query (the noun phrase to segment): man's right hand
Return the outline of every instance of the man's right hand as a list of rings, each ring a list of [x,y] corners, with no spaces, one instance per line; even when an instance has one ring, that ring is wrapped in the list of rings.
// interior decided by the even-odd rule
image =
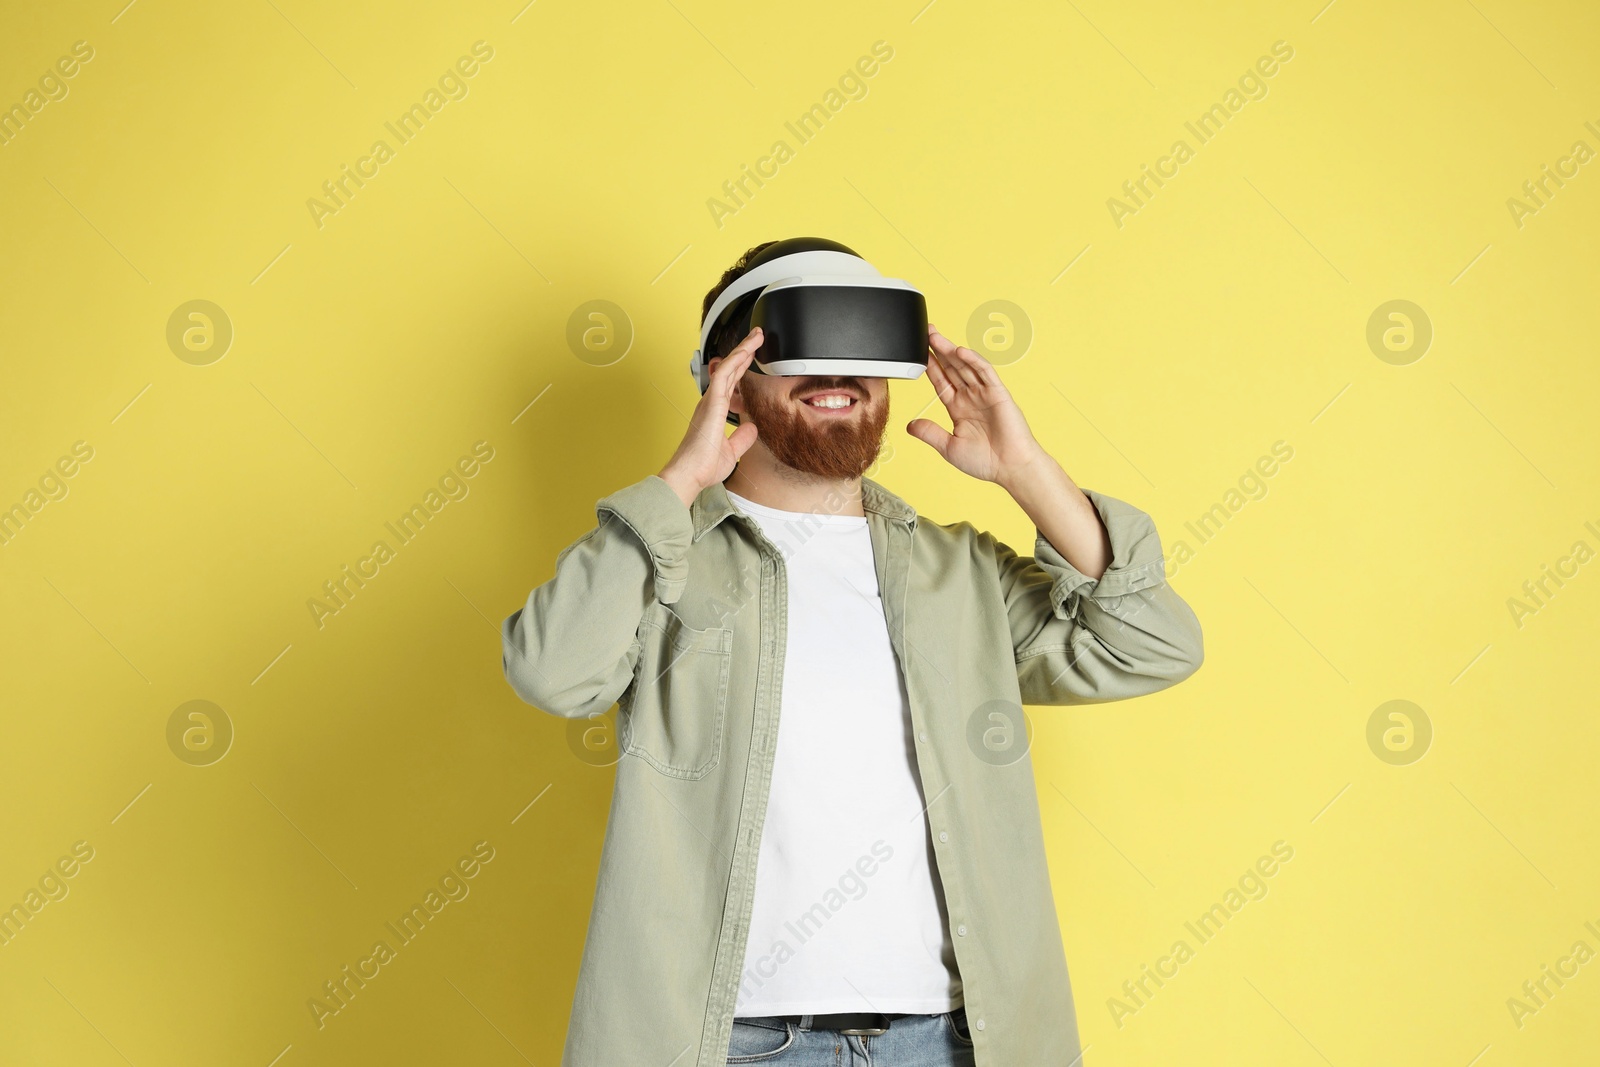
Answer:
[[[762,343],[762,330],[756,326],[737,347],[712,368],[707,390],[697,405],[684,438],[671,458],[659,474],[674,490],[687,507],[709,485],[724,480],[732,471],[738,460],[757,439],[757,427],[745,420],[729,435],[724,431],[732,390]]]

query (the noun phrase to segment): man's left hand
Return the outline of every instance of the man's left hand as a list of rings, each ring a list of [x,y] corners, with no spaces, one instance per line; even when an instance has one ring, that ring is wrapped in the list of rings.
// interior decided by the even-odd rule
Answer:
[[[992,365],[974,350],[954,344],[929,323],[930,356],[926,373],[953,424],[949,432],[930,419],[916,418],[907,425],[907,432],[931,446],[960,471],[976,478],[1004,485],[1043,453],[1021,411]]]

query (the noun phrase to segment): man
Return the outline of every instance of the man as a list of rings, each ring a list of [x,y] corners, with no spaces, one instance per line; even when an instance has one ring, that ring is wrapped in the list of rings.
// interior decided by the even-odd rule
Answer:
[[[1002,486],[1036,525],[1035,556],[1025,558],[968,522],[936,523],[866,476],[881,447],[890,404],[885,378],[749,374],[762,332],[712,343],[709,384],[674,455],[654,474],[599,501],[596,526],[558,554],[555,572],[502,627],[505,676],[525,701],[565,718],[599,716],[617,701],[620,761],[562,1067],[868,1064],[883,1066],[1070,1067],[1081,1063],[1079,1036],[1048,876],[1022,706],[1096,703],[1156,692],[1191,676],[1203,661],[1201,626],[1166,580],[1159,536],[1149,515],[1104,493],[1080,489],[1039,443],[992,365],[929,326],[927,375],[953,426],[918,417],[905,427],[963,474]],[[706,295],[706,308],[764,246],[756,246]]]

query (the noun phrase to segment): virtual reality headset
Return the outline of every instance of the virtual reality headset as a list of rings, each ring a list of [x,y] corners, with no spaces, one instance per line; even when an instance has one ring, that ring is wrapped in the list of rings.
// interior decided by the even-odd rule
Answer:
[[[928,321],[924,295],[907,281],[884,277],[857,253],[840,243],[818,238],[797,238],[780,241],[750,259],[747,271],[720,293],[703,320],[699,343],[688,367],[703,395],[710,383],[709,359],[728,353],[755,327],[762,327],[763,339],[750,364],[757,373],[785,376],[856,376],[915,379],[924,373],[928,358]]]

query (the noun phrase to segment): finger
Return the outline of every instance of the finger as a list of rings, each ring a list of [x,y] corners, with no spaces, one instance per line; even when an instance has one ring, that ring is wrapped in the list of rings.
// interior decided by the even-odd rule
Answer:
[[[963,366],[974,375],[981,384],[989,386],[999,386],[1003,384],[995,367],[984,355],[969,347],[955,346],[954,357]]]
[[[748,360],[753,357],[754,352],[762,343],[763,335],[760,327],[756,327],[732,350],[723,358],[712,372],[711,381],[715,382],[720,374],[724,378],[734,377],[748,366]],[[729,366],[737,361],[740,365],[740,371],[735,371]]]
[[[954,371],[956,345],[930,324],[929,339],[929,345],[930,349],[938,359],[942,368],[949,372]]]
[[[764,337],[764,332],[760,326],[752,328],[736,347],[733,352],[744,350],[751,352],[760,347]]]
[[[758,435],[758,429],[755,423],[749,422],[742,422],[727,439],[736,461],[753,445]]]
[[[722,406],[718,418],[726,414],[727,404],[735,383],[749,365],[755,350],[761,343],[759,335],[754,331],[727,356],[721,358],[716,367],[712,371],[706,394],[713,404]]]
[[[713,373],[708,391],[718,390],[724,395],[730,392],[733,385],[744,372],[753,357],[753,350],[741,347],[736,349],[721,359]]]
[[[999,380],[990,363],[975,351],[969,348],[957,345],[941,334],[937,338],[942,344],[941,351],[946,367],[960,381],[975,388],[998,384]]]
[[[735,354],[746,355],[753,355],[754,351],[760,347],[764,340],[764,332],[761,327],[753,327],[734,349],[730,352],[730,356]]]
[[[927,371],[930,382],[933,386],[937,397],[948,409],[956,397],[958,390],[936,357],[928,362]]]
[[[958,346],[956,350],[956,357],[962,367],[976,379],[979,384],[992,387],[1003,384],[994,366],[980,353],[968,347]]]
[[[941,359],[945,369],[950,372],[950,377],[974,388],[987,384],[987,380],[980,369],[970,360],[979,360],[976,353],[969,349],[963,349],[934,329],[930,329],[930,344]]]
[[[952,435],[934,422],[925,418],[913,419],[907,426],[907,433],[923,441],[936,450],[943,457],[947,457],[948,446],[952,439]]]
[[[936,367],[940,377],[939,381],[947,387],[941,390],[936,382],[936,388],[940,394],[940,399],[948,404],[955,395],[971,384],[959,374],[959,364],[954,355],[954,344],[931,328],[929,341],[931,357],[929,363],[931,379]]]

